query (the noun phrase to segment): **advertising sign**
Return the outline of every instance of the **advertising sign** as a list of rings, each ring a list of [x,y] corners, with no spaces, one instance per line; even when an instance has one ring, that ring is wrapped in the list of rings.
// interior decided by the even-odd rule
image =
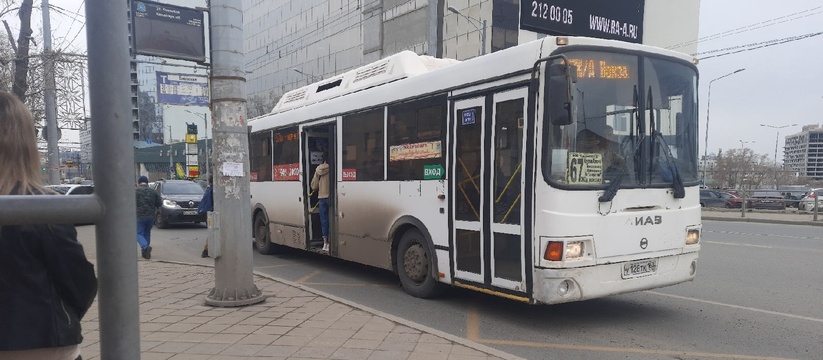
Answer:
[[[292,163],[294,164],[275,165],[273,168],[273,181],[292,181],[299,180],[299,163]]]
[[[420,159],[437,158],[441,158],[441,141],[433,141],[431,142],[426,142],[407,144],[398,145],[390,147],[390,161],[398,161]]]
[[[583,36],[619,40],[635,43],[642,43],[643,37],[643,24],[645,0],[591,0],[587,1],[569,0],[538,0],[532,1],[520,0],[520,28],[550,35],[560,35]]]
[[[204,75],[182,74],[174,73],[156,72],[157,78],[157,91],[159,103],[176,105],[203,106],[209,106],[209,84],[208,77]]]
[[[201,62],[205,62],[204,16],[202,11],[188,8],[148,1],[132,1],[132,36],[136,53],[140,54]]]

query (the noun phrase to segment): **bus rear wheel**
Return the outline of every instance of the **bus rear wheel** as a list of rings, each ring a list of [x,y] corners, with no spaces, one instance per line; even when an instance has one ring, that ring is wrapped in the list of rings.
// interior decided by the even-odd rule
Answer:
[[[269,255],[277,253],[279,249],[280,245],[274,244],[270,241],[270,234],[267,222],[263,214],[259,212],[255,217],[253,231],[254,231],[255,247],[260,254]]]
[[[420,298],[428,298],[435,297],[442,294],[446,287],[432,276],[431,270],[434,266],[434,257],[430,254],[424,237],[418,230],[412,229],[404,233],[398,245],[396,257],[397,261],[397,272],[404,290],[411,295]]]

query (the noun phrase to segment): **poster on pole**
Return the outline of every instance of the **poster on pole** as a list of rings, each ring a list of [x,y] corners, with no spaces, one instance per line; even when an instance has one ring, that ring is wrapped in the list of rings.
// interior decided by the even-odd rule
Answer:
[[[204,11],[150,1],[132,1],[132,36],[135,52],[139,54],[193,61],[202,63],[206,61],[205,52]]]
[[[157,102],[164,104],[178,105],[199,106],[209,106],[209,83],[207,75],[184,74],[176,73],[156,72],[157,76]]]

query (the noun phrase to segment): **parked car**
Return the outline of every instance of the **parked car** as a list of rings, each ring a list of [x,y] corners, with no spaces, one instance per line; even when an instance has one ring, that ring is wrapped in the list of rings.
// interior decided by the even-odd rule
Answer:
[[[202,223],[206,221],[206,213],[198,214],[197,209],[204,192],[203,188],[195,182],[187,180],[161,180],[156,182],[155,187],[163,201],[162,206],[158,209],[155,222],[158,228],[165,228],[172,223]]]
[[[754,190],[751,195],[747,204],[748,207],[752,209],[761,209],[784,210],[786,208],[783,195],[779,192],[774,190]]]
[[[823,191],[823,189],[818,188],[816,189],[812,189],[807,193],[805,197],[801,198],[798,204],[798,209],[802,211],[814,211],[815,199],[818,195],[819,191]],[[823,206],[823,201],[823,197],[817,200],[819,202],[818,206]],[[822,211],[819,208],[818,211]]]
[[[742,207],[743,199],[742,200],[739,196],[726,192],[718,192],[719,195],[728,202],[730,206],[728,207],[733,208],[740,208]]]
[[[718,207],[731,208],[731,203],[726,199],[722,197],[720,192],[712,190],[708,190],[700,189],[700,203],[701,207]]]
[[[92,185],[62,184],[64,185],[49,185],[46,187],[60,194],[65,195],[86,195],[93,194],[94,190],[94,186]]]
[[[799,207],[799,203],[802,198],[806,195],[807,191],[798,191],[783,191],[782,194],[784,196],[786,207]]]

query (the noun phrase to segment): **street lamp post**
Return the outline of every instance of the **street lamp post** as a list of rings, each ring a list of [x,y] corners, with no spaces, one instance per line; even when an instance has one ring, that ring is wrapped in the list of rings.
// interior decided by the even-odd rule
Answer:
[[[797,126],[797,124],[793,124],[780,126],[777,126],[765,124],[759,124],[763,127],[773,128],[777,130],[775,143],[774,160],[775,172],[774,174],[775,188],[778,189],[777,176],[778,169],[778,165],[776,159],[778,150],[779,136],[780,129],[792,126]],[[785,163],[785,158],[784,161]]]
[[[708,147],[709,121],[710,110],[711,96],[711,85],[716,81],[721,79],[743,71],[746,69],[744,67],[733,72],[724,75],[714,79],[709,82],[708,91],[707,116],[706,121],[705,140],[704,149],[703,164],[702,179],[701,181],[704,187],[706,185],[705,181],[706,175],[706,166],[708,161],[707,156]]]
[[[741,150],[744,150],[744,144],[753,143],[757,142],[755,141],[747,141],[739,140],[739,141],[741,144]]]
[[[174,177],[174,169],[172,155],[172,149],[173,151],[172,142],[172,126],[168,124],[169,134],[169,140],[168,138],[169,149],[168,154],[169,152],[169,177],[172,178]]]
[[[486,55],[486,20],[479,20],[468,16],[462,13],[455,8],[449,5],[448,10],[453,13],[463,17],[470,21],[475,28],[481,32],[481,55]],[[481,25],[479,26],[473,22],[476,22]]]
[[[307,73],[301,71],[296,68],[293,68],[292,70],[302,75],[309,77],[318,81],[322,81],[324,79],[321,77],[319,77],[315,75]]]
[[[204,136],[205,158],[205,173],[208,177],[210,174],[209,167],[210,169],[210,153],[208,145],[208,133],[207,126],[208,122],[206,113],[198,114],[184,109],[184,111],[194,115],[198,116],[202,115],[204,123]]]

